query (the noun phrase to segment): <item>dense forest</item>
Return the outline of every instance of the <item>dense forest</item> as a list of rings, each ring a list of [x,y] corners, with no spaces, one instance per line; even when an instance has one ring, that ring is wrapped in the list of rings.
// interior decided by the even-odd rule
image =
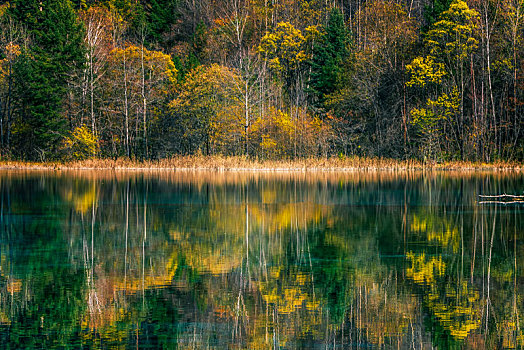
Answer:
[[[307,157],[359,156],[407,159],[492,161],[501,159],[524,160],[524,0],[334,0],[13,0],[0,2],[0,149],[2,158],[39,161],[102,158],[156,159],[188,154],[217,155],[239,155],[261,159],[291,159]]]

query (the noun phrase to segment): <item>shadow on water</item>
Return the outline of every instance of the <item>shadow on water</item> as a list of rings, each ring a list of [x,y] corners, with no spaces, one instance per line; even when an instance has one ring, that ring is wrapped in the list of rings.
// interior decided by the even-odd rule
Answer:
[[[8,348],[117,348],[238,348],[257,349],[280,348],[518,348],[524,346],[524,332],[522,328],[524,248],[523,223],[524,206],[478,204],[478,194],[522,193],[524,178],[520,173],[409,172],[301,173],[143,172],[37,172],[12,171],[0,173],[0,344]]]

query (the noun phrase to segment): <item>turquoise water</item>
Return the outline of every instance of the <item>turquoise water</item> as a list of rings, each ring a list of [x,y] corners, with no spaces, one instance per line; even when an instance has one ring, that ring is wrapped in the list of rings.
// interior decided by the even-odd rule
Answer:
[[[181,348],[242,349],[443,348],[518,348],[524,346],[523,315],[524,271],[524,204],[479,203],[479,194],[523,193],[524,177],[519,173],[367,173],[327,174],[184,172],[73,172],[5,171],[0,174],[0,348]]]

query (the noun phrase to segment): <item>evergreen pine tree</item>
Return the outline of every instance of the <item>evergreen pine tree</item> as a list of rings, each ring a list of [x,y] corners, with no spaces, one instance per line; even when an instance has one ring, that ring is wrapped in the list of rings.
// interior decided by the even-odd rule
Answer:
[[[432,24],[436,22],[441,14],[445,11],[449,9],[452,0],[433,0],[430,5],[426,5],[425,9],[424,16],[427,22],[424,31],[426,31],[430,28]]]
[[[313,108],[318,111],[323,109],[326,96],[336,91],[343,68],[344,61],[349,56],[348,45],[348,34],[344,22],[343,16],[339,9],[334,8],[330,13],[328,21],[323,30],[320,38],[313,46],[312,58],[310,63],[311,69],[309,84],[309,91]]]
[[[152,0],[149,2],[148,21],[148,31],[151,37],[152,41],[160,43],[165,47],[167,46],[166,34],[170,32],[171,27],[175,22],[177,18],[176,8],[177,4],[177,0]]]
[[[69,0],[14,0],[11,9],[13,16],[26,27],[33,41],[32,45],[25,51],[15,68],[18,89],[17,93],[21,112],[20,118],[16,122],[13,135],[17,144],[16,150],[21,158],[34,159],[51,158],[56,157],[63,137],[67,134],[68,124],[63,112],[65,101],[67,84],[71,74],[74,70],[80,68],[85,58],[83,40],[83,28],[77,20],[76,15]]]

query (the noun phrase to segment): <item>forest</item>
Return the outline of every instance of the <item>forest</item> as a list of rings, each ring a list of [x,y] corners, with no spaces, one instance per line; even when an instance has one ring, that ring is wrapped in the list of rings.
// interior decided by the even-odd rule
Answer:
[[[116,158],[151,160],[187,155],[243,156],[252,159],[291,159],[359,156],[440,161],[465,160],[487,162],[524,159],[524,0],[219,0],[0,0],[0,158],[13,160],[44,161]]]

